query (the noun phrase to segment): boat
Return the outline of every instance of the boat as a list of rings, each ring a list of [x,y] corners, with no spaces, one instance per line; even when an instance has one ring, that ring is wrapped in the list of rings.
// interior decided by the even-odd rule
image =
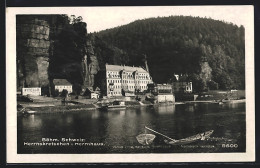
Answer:
[[[137,141],[141,144],[144,145],[148,145],[152,143],[156,136],[153,134],[141,134],[137,136],[136,137]]]
[[[38,112],[36,111],[30,110],[26,110],[22,113],[27,114],[34,114]]]
[[[140,134],[137,136],[136,137],[137,140],[140,144],[145,145],[150,145],[152,143],[156,136],[153,134],[147,134],[146,131],[147,133],[146,129],[146,125],[145,127],[145,133],[144,134]]]
[[[163,141],[166,143],[172,145],[179,145],[191,143],[199,140],[205,140],[207,139],[213,134],[214,130],[207,131],[202,133],[197,134],[193,136],[188,137],[183,139],[178,139],[180,140],[173,139],[167,136],[152,129],[145,126],[145,128],[149,130],[166,138],[168,138]]]
[[[125,109],[126,107],[125,102],[123,101],[114,100],[116,101],[112,102],[113,103],[109,105],[105,108],[110,109]]]
[[[224,103],[222,102],[218,102],[219,105],[222,105]]]
[[[214,130],[209,130],[211,131],[207,131],[202,133],[197,134],[193,136],[182,139],[176,140],[177,139],[169,140],[165,139],[164,142],[171,145],[181,145],[191,143],[199,140],[203,140],[207,139],[213,134]]]
[[[93,104],[95,105],[97,109],[102,110],[107,110],[108,105],[110,104],[108,99],[101,99],[97,102]]]
[[[126,107],[125,102],[123,101],[116,100],[111,103],[102,103],[100,107],[98,109],[102,110],[115,109],[125,109]]]

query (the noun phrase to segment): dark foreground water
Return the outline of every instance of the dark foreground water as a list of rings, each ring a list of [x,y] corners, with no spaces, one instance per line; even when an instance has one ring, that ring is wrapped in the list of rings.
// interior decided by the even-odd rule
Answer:
[[[197,103],[193,104],[168,105],[128,108],[125,110],[112,110],[107,112],[95,110],[91,111],[82,111],[66,113],[42,114],[22,116],[18,116],[18,153],[185,153],[214,152],[245,152],[246,147],[245,128],[245,103],[241,103],[225,104],[221,105],[209,103]],[[144,132],[144,125],[172,138],[177,139],[185,138],[209,130],[215,130],[210,139],[202,141],[202,140],[188,144],[182,145],[169,145],[164,142],[164,137],[157,135],[152,144],[144,146],[138,143],[136,136]],[[146,133],[153,133],[148,131]]]

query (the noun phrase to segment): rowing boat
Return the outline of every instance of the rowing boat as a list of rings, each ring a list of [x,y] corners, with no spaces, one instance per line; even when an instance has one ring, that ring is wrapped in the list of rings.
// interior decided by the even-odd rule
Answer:
[[[148,145],[152,143],[156,136],[152,134],[141,134],[136,137],[136,138],[139,143],[143,145]]]
[[[163,141],[166,143],[172,145],[179,145],[191,143],[199,140],[203,140],[207,139],[213,134],[214,130],[207,131],[202,133],[197,134],[193,136],[188,137],[183,139],[178,139],[180,140],[173,139],[167,136],[152,129],[145,126],[145,129],[149,130],[166,138],[168,138]]]
[[[175,140],[177,139],[169,140],[165,139],[164,142],[171,145],[179,145],[191,143],[199,140],[204,140],[209,138],[214,131],[213,130],[209,130],[211,131],[208,131],[194,135],[195,136],[191,136],[183,139]]]

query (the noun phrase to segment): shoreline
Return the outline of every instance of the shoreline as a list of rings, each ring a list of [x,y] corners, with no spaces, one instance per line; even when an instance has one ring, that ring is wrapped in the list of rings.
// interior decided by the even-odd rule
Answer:
[[[56,113],[73,112],[78,111],[85,111],[98,110],[98,105],[93,103],[91,104],[84,104],[82,103],[70,105],[62,105],[60,102],[60,105],[51,104],[45,103],[47,104],[39,103],[41,104],[35,103],[26,103],[20,102],[24,109],[25,110],[21,111],[17,110],[17,113],[20,114],[26,114],[25,111],[29,111],[28,112],[29,115],[31,111],[31,114],[37,114]],[[213,100],[208,100],[206,101],[187,101],[171,103],[165,103],[147,104],[138,102],[140,104],[137,104],[137,102],[128,103],[130,104],[126,105],[126,108],[137,107],[159,106],[177,105],[184,104],[206,103],[212,103],[217,104],[221,102]],[[240,99],[238,100],[228,100],[225,102],[224,102],[220,104],[233,103],[242,103],[246,102],[246,99]]]

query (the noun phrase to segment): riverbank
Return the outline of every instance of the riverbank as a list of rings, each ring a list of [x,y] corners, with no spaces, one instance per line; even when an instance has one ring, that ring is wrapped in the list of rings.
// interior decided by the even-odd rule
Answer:
[[[182,102],[185,104],[186,103],[221,103],[219,102],[224,103],[242,103],[246,102],[246,99],[240,99],[236,100],[222,100],[218,101],[214,100],[205,100],[191,101],[186,101]]]
[[[20,107],[19,107],[17,112],[21,114],[28,112],[35,114],[38,113],[60,113],[78,111],[88,111],[98,109],[101,105],[97,100],[89,99],[76,99],[65,103],[58,99],[51,98],[47,98],[48,101],[44,102],[44,98],[41,98],[40,101],[28,102],[18,102],[18,103]],[[152,104],[151,102],[147,101],[140,101],[142,102],[134,101],[126,101],[126,104],[125,102],[127,108],[134,107],[151,106],[172,105],[188,104],[201,103],[220,103],[220,101],[205,100],[203,101],[187,101],[171,103],[160,103]],[[221,105],[223,103],[241,103],[245,102],[245,99],[242,99],[238,100],[227,100],[221,101]],[[35,100],[39,100],[38,96]]]
[[[33,107],[27,107],[25,111],[30,111],[34,113],[34,114],[37,113],[60,113],[58,112],[62,113],[67,112],[79,111],[83,110],[86,111],[90,110],[94,110],[97,108],[93,105],[91,104],[85,105],[82,104],[78,105],[67,105],[61,106],[63,105],[57,106],[49,106]],[[19,114],[19,111],[18,112]]]

